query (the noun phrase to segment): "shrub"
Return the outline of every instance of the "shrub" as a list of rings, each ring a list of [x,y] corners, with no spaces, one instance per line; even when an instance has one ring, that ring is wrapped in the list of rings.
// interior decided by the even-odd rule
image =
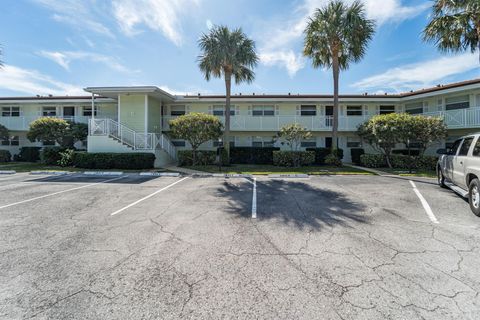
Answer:
[[[151,153],[99,153],[73,152],[72,162],[75,167],[90,169],[129,169],[133,170],[138,169],[150,169],[154,167],[155,155]]]
[[[353,148],[351,149],[350,150],[351,154],[351,158],[353,163],[358,165],[362,163],[361,162],[360,157],[365,153],[363,148]]]
[[[231,163],[240,164],[273,164],[273,152],[280,150],[280,148],[270,147],[271,148],[249,147],[235,147],[230,150],[230,155]]]
[[[14,156],[14,160],[16,161],[31,162],[35,162],[40,160],[40,151],[41,147],[21,147],[20,150],[19,154]]]
[[[314,164],[321,165],[325,164],[325,158],[333,151],[329,148],[307,148],[306,151],[313,151],[315,154],[315,160]],[[337,149],[337,153],[340,160],[343,159],[343,149]]]
[[[0,150],[0,162],[10,162],[11,160],[11,153],[7,150]]]
[[[273,164],[277,166],[290,167],[305,166],[313,164],[315,160],[315,153],[311,151],[273,151]]]
[[[196,165],[216,165],[216,151],[206,150],[201,150],[196,152]],[[177,155],[179,166],[193,166],[193,150],[178,150]],[[227,164],[227,154],[226,150],[222,150],[222,164]]]
[[[60,160],[58,160],[57,164],[63,167],[65,167],[73,165],[73,155],[75,151],[76,150],[71,149],[67,149],[63,151],[62,150],[59,154],[60,156]]]
[[[40,156],[41,162],[47,165],[58,165],[59,160],[61,159],[61,154],[59,154],[67,149],[60,147],[44,147],[40,152]]]
[[[370,168],[375,168],[386,167],[387,165],[385,157],[383,154],[364,154],[360,156],[360,161],[363,166]]]
[[[336,154],[332,153],[325,157],[325,164],[329,165],[336,166],[340,167],[344,165],[343,164],[342,162]]]

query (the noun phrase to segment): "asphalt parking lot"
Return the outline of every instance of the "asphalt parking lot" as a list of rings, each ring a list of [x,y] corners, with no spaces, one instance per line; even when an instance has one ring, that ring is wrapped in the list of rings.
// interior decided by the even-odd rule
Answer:
[[[480,220],[471,213],[466,202],[448,190],[440,189],[433,180],[372,176],[324,176],[305,179],[169,177],[143,177],[135,175],[118,177],[52,176],[16,175],[0,177],[0,319],[367,319],[480,319],[480,232]]]

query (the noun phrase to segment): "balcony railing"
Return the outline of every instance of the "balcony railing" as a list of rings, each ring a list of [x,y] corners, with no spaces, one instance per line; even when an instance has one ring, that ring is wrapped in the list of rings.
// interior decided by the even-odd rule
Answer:
[[[447,127],[452,129],[463,128],[475,128],[480,127],[480,107],[474,107],[476,108],[471,108],[455,110],[443,111],[423,113],[422,115],[429,116],[439,116],[443,118]]]
[[[39,118],[43,117],[45,116],[34,116],[4,117],[0,116],[0,123],[8,129],[11,130],[28,130],[30,123]],[[92,117],[86,116],[52,116],[52,118],[59,118],[74,122],[81,123],[88,123],[88,120]]]

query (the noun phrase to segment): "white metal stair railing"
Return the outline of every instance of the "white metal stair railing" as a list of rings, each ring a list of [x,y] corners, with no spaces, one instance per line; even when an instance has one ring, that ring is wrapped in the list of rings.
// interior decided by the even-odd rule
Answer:
[[[155,150],[154,141],[154,133],[149,133],[137,132],[111,119],[96,119],[90,119],[89,124],[89,134],[93,136],[108,136],[133,149],[134,150]]]
[[[155,137],[156,142],[155,144],[155,148],[158,149],[158,148],[164,150],[173,160],[177,160],[176,149],[175,147],[167,136],[163,134],[156,134]]]

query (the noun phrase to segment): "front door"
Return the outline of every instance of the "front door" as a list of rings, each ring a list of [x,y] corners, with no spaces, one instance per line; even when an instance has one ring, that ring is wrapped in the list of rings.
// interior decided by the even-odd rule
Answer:
[[[75,116],[75,107],[69,106],[67,107],[63,107],[63,115],[64,119],[73,121]]]
[[[332,127],[333,125],[333,106],[325,106],[325,114],[326,118],[325,119],[325,123],[326,127]]]

